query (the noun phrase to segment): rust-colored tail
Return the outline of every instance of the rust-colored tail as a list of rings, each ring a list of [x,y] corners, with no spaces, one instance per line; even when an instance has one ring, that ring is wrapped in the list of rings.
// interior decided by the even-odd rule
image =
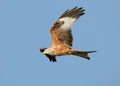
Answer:
[[[90,58],[88,54],[90,53],[97,52],[95,51],[79,51],[73,50],[71,54],[74,55],[82,57],[86,59],[90,60]]]

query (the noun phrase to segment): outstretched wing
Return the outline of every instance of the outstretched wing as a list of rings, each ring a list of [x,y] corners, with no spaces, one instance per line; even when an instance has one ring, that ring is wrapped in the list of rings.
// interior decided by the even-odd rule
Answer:
[[[72,47],[72,43],[73,39],[71,31],[71,28],[78,18],[84,14],[84,10],[81,6],[81,8],[74,7],[76,8],[74,8],[70,10],[66,10],[59,18],[54,24],[52,28],[51,27],[52,42],[52,47],[57,47],[55,46],[64,45],[62,44],[69,46],[67,47]]]

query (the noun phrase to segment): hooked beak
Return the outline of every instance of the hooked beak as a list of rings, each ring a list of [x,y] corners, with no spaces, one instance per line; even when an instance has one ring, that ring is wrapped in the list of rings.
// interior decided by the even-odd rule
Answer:
[[[40,50],[42,53],[48,48],[40,48]]]

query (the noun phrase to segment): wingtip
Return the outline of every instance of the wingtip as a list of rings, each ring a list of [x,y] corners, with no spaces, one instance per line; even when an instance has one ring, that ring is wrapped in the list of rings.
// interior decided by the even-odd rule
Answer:
[[[86,13],[84,13],[85,9],[82,8],[84,7],[79,7],[75,6],[74,8],[66,10],[59,18],[59,19],[64,17],[68,17],[77,18],[77,19],[84,14]]]
[[[88,51],[88,53],[93,53],[98,51]]]

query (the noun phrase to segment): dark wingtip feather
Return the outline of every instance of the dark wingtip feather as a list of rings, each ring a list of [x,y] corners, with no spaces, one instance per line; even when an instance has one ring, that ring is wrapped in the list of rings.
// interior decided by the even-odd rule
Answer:
[[[84,14],[85,14],[84,10],[85,11],[83,8],[83,7],[78,8],[77,6],[72,9],[70,11],[69,9],[64,12],[59,18],[59,19],[65,17],[67,17],[78,18]]]
[[[56,57],[48,54],[44,54],[49,58],[50,62],[57,62],[56,58],[54,58]]]

